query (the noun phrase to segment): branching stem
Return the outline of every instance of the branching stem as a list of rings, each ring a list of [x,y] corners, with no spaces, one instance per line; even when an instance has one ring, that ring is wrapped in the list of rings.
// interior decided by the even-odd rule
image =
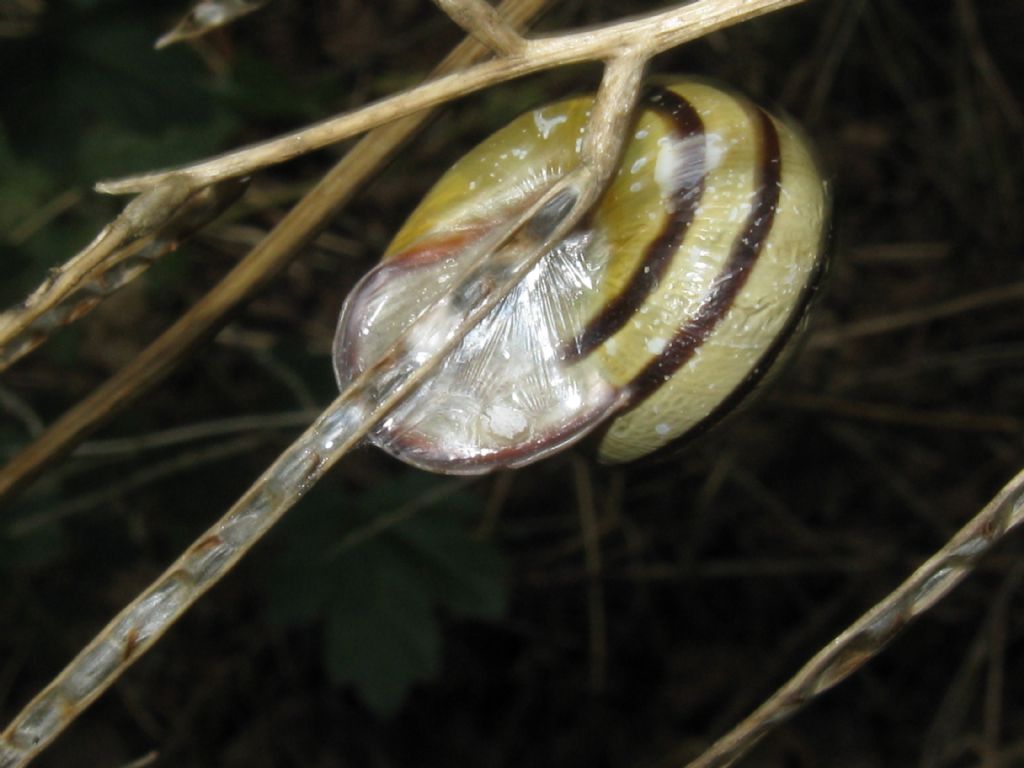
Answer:
[[[112,194],[137,193],[172,178],[183,178],[188,185],[202,186],[224,178],[248,175],[259,169],[295,158],[358,134],[377,126],[508,80],[556,67],[589,61],[608,60],[631,51],[647,60],[659,53],[722,28],[800,3],[806,0],[702,0],[645,16],[592,29],[529,39],[519,51],[472,66],[463,71],[435,79],[411,90],[375,102],[359,109],[282,136],[190,165],[97,184],[98,191]]]
[[[526,44],[525,39],[485,0],[434,0],[435,4],[468,33],[498,55],[511,55],[521,53]]]

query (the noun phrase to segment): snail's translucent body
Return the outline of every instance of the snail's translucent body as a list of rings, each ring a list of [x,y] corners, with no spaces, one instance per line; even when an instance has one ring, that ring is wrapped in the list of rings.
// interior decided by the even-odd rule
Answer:
[[[811,154],[796,131],[743,98],[701,81],[676,80],[649,89],[643,98],[616,176],[586,221],[541,260],[506,298],[461,342],[424,384],[375,429],[374,442],[407,461],[436,471],[473,472],[528,463],[598,430],[599,458],[618,463],[649,454],[710,423],[749,392],[797,328],[820,270],[828,210],[828,194]],[[426,309],[454,285],[461,300],[471,304],[487,270],[474,270],[471,280],[459,276],[475,248],[502,222],[519,215],[578,163],[591,98],[560,101],[521,116],[460,159],[427,195],[396,236],[380,265],[359,284],[342,311],[335,351],[335,367],[342,386],[384,354],[416,317],[412,344],[422,346],[424,357],[440,343],[434,327],[444,327]]]

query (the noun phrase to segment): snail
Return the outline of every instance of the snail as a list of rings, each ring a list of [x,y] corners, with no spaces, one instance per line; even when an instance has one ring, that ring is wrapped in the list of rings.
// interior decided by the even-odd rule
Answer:
[[[753,390],[799,328],[822,268],[830,198],[811,151],[798,131],[736,93],[697,79],[676,79],[649,84],[640,100],[616,175],[580,225],[548,251],[397,408],[376,426],[371,441],[406,462],[433,471],[469,474],[532,463],[594,432],[599,460],[615,464],[647,456],[709,427]],[[458,160],[428,193],[396,235],[379,264],[358,284],[342,308],[334,348],[335,373],[342,388],[404,338],[411,339],[413,358],[435,348],[446,324],[425,310],[447,295],[450,307],[472,306],[506,265],[497,258],[467,270],[469,255],[501,222],[520,215],[578,163],[592,98],[577,96],[523,114]]]

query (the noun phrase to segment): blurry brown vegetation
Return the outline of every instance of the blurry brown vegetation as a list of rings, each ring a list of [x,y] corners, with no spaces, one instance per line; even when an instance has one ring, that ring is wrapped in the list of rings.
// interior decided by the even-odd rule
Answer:
[[[368,448],[347,459],[248,560],[39,761],[39,765],[120,765],[158,748],[158,766],[675,766],[750,710],[845,624],[886,593],[976,511],[1024,462],[1024,54],[1024,7],[1016,0],[821,0],[709,37],[656,60],[657,71],[709,74],[795,116],[816,143],[835,183],[833,266],[801,354],[762,401],[669,464],[583,471],[572,456],[465,484],[423,476]],[[525,108],[596,84],[597,68],[579,68],[508,84],[451,106],[348,208],[314,246],[175,377],[105,429],[86,453],[64,461],[0,518],[0,719],[5,720],[121,606],[242,491],[290,438],[258,417],[243,431],[153,448],[137,438],[170,428],[313,409],[334,394],[328,352],[339,304],[428,186],[461,152]],[[0,217],[4,303],[10,303],[88,238],[117,207],[87,190],[100,177],[183,161],[363,103],[419,79],[461,35],[438,11],[420,0],[277,2],[189,49],[151,53],[149,45],[183,10],[179,2],[50,2],[26,32],[0,40]],[[780,729],[742,764],[749,766],[1024,766],[1024,610],[1019,531],[987,558],[979,571],[870,666]],[[441,601],[439,636],[415,614],[366,640],[392,652],[405,633],[423,679],[389,718],[331,677],[326,617],[282,618],[282,607],[328,588],[288,569],[289,553],[314,530],[343,535],[351,508],[366,516],[448,490],[454,494],[421,515],[457,512],[482,549],[458,561],[457,581],[476,585],[484,611]],[[9,452],[114,372],[212,284],[327,166],[318,155],[260,175],[238,210],[6,374],[0,438]],[[572,1],[558,4],[539,26],[551,29],[610,20],[651,4]],[[577,484],[590,485],[594,514],[581,516]]]

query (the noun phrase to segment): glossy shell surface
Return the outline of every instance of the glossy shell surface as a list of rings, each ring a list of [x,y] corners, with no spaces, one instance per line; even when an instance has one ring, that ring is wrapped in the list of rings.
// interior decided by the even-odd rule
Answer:
[[[798,327],[820,271],[828,213],[828,192],[801,134],[744,98],[702,81],[677,79],[646,89],[617,173],[600,202],[577,229],[534,266],[518,286],[454,348],[437,370],[376,429],[372,441],[404,460],[435,471],[466,473],[530,463],[596,430],[600,460],[624,462],[652,453],[716,420],[751,390]],[[459,160],[427,195],[400,230],[378,266],[357,287],[343,309],[336,340],[335,368],[342,387],[384,354],[408,328],[424,357],[441,344],[442,323],[429,307],[453,287],[463,303],[472,305],[480,271],[470,281],[460,276],[476,249],[500,223],[520,214],[578,162],[591,99],[583,96],[539,108],[516,119]]]

